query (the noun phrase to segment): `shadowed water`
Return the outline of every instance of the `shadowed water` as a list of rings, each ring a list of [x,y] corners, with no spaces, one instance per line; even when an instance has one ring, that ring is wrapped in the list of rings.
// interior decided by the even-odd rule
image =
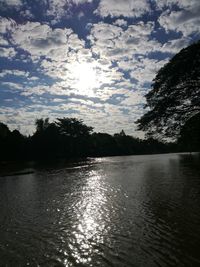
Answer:
[[[91,159],[81,163],[67,164],[51,164],[44,166],[34,165],[28,170],[21,171],[9,176],[2,175],[0,179],[0,266],[90,266],[149,267],[160,266],[164,267],[177,266],[184,266],[189,267],[200,266],[200,179],[199,158],[198,154],[191,155],[177,154],[162,155],[117,157]]]

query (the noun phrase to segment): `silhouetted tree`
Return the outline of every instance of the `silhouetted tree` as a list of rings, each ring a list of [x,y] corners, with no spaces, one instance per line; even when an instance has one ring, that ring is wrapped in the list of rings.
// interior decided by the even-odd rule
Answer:
[[[168,145],[152,139],[142,140],[126,135],[123,130],[120,133],[112,135],[105,133],[92,133],[93,128],[86,125],[80,120],[73,118],[60,118],[55,122],[50,123],[48,119],[40,119],[36,120],[36,131],[31,137],[24,137],[18,130],[10,131],[6,124],[0,123],[0,160],[20,160],[44,159],[71,158],[94,156],[104,156],[125,155],[140,154],[155,153],[170,152]]]
[[[180,132],[180,136],[178,140],[178,143],[182,151],[200,151],[200,113],[199,113],[188,120],[181,130]]]
[[[6,126],[5,124],[0,122],[0,137],[1,139],[5,138],[9,135],[10,131],[8,127],[7,128],[7,124]]]
[[[17,130],[10,131],[7,125],[0,123],[0,159],[3,160],[8,160],[21,159],[26,156],[26,143],[27,139]]]
[[[42,118],[40,119],[36,119],[35,123],[36,127],[36,131],[40,133],[46,130],[49,125],[49,118],[42,119]]]
[[[88,136],[93,130],[93,127],[90,127],[84,124],[83,121],[75,118],[57,118],[57,122],[55,122],[60,131],[61,134],[72,137]]]
[[[9,151],[9,153],[8,157],[15,159],[16,158],[20,159],[24,157],[26,152],[25,149],[26,142],[26,138],[17,130],[16,129],[11,132],[10,133],[7,139],[8,143],[7,147],[7,151]]]
[[[93,133],[92,138],[92,145],[93,150],[92,152],[92,156],[105,156],[109,155],[110,156],[119,154],[118,151],[118,149],[115,138],[112,136],[106,133]]]
[[[120,133],[121,136],[126,136],[126,135],[123,129],[122,130]]]
[[[37,119],[35,123],[36,125],[36,131],[33,135],[31,139],[31,144],[34,157],[39,158],[54,158],[58,157],[61,153],[62,149],[61,148],[61,143],[60,145],[61,139],[59,131],[59,130],[55,123],[50,123],[48,118],[44,118],[46,119]]]
[[[147,105],[145,106],[151,109],[137,121],[139,130],[147,131],[151,134],[158,134],[175,138],[179,133],[182,128],[188,120],[200,113],[200,41],[182,50],[176,55],[162,68],[158,72],[154,80],[153,81],[152,88],[146,96]]]

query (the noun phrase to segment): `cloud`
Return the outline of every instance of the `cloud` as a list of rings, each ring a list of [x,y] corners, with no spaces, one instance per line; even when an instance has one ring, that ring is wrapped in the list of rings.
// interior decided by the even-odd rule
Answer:
[[[77,5],[86,3],[90,3],[94,1],[92,0],[68,0],[68,1],[73,3]]]
[[[0,17],[0,55],[3,57],[0,76],[3,80],[2,87],[2,93],[7,92],[12,93],[12,103],[9,103],[9,96],[1,102],[6,106],[0,109],[0,120],[9,123],[14,129],[20,124],[20,129],[24,132],[30,133],[34,128],[34,119],[42,117],[50,117],[52,121],[57,117],[69,116],[81,118],[89,125],[95,126],[95,131],[120,132],[123,128],[127,134],[133,134],[135,130],[134,121],[141,116],[143,112],[144,96],[149,89],[149,85],[159,69],[165,64],[172,55],[191,43],[193,33],[197,34],[199,30],[199,0],[157,0],[124,0],[101,0],[97,1],[87,0],[40,0],[37,5],[41,12],[35,13],[34,3],[26,0],[6,1],[0,0],[0,7],[4,8],[2,13],[8,10],[8,14],[14,14],[13,8],[18,10],[13,16],[20,24],[9,18]],[[94,80],[91,88],[87,89],[87,80]],[[77,27],[81,17],[81,27]],[[10,61],[5,64],[6,58]],[[95,73],[95,78],[91,76]],[[36,21],[38,17],[40,21]]]
[[[32,11],[28,9],[24,9],[20,11],[20,17],[22,17],[26,19],[34,19],[34,15],[30,12]]]
[[[53,29],[49,26],[45,24],[42,24],[38,22],[27,22],[26,24],[20,25],[16,25],[11,27],[11,38],[10,40],[13,44],[27,52],[31,55],[33,60],[39,60],[40,56],[44,56],[49,59],[56,60],[54,61],[61,60],[66,60],[68,51],[70,48],[74,50],[81,48],[85,44],[78,37],[77,35],[73,33],[71,29],[63,28],[65,29],[57,28]]]
[[[94,1],[92,0],[42,0],[38,1],[20,0],[0,0],[0,7],[2,11],[12,10],[13,9],[18,12],[20,16],[25,18],[28,19],[33,19],[36,14],[35,11],[34,5],[37,5],[44,17],[43,16],[44,21],[51,21],[52,24],[55,24],[59,22],[64,17],[70,17],[72,14],[72,10],[74,6],[77,6],[86,3],[90,3]]]
[[[61,17],[65,15],[67,12],[68,14],[68,10],[65,6],[67,5],[67,1],[65,0],[49,0],[48,4],[48,8],[46,14],[48,16],[53,16],[53,17],[56,23],[56,19],[57,20],[59,21]]]
[[[131,107],[136,105],[144,103],[144,97],[141,91],[128,91],[126,94],[126,98],[120,103],[122,107],[126,107],[131,106]]]
[[[199,6],[199,0],[189,0],[191,1],[185,0],[156,0],[156,1],[154,0],[155,4],[156,4],[157,8],[162,9],[167,7],[171,8],[175,5],[179,7],[179,8],[190,9],[195,8],[193,7]]]
[[[11,70],[5,69],[0,72],[0,77],[4,77],[8,75],[18,76],[19,78],[19,76],[23,77],[27,77],[29,76],[29,72],[19,70],[15,69]]]
[[[124,27],[122,26],[126,27],[128,23],[127,22],[126,20],[122,19],[118,19],[112,24],[122,27]]]
[[[188,36],[194,33],[195,33],[199,34],[200,30],[200,16],[199,18],[200,10],[200,1],[193,0],[189,1],[168,1],[179,6],[181,9],[177,11],[172,10],[168,8],[167,10],[162,13],[158,20],[160,24],[167,32],[172,31],[181,32],[184,36]],[[163,7],[162,6],[161,3],[159,6]]]
[[[10,30],[15,24],[16,24],[14,20],[5,18],[4,17],[0,17],[0,34],[3,34]]]
[[[130,74],[132,78],[136,79],[139,83],[141,87],[144,86],[145,83],[151,83],[156,74],[161,67],[168,62],[168,59],[162,60],[158,61],[160,60],[146,58],[144,57],[145,58],[140,58],[136,63],[135,61],[134,68],[131,70]]]
[[[147,0],[122,0],[124,1],[118,0],[108,0],[110,1],[105,0],[101,0],[97,9],[95,12],[97,14],[101,16],[102,17],[108,17],[106,16],[117,17],[121,16],[128,17],[139,17],[147,12],[151,11],[150,10],[150,6]]]
[[[106,59],[110,61],[114,61],[118,63],[124,60],[133,60],[136,55],[147,55],[152,52],[156,51],[160,51],[162,45],[158,41],[151,38],[151,35],[154,30],[155,26],[153,22],[149,22],[145,23],[141,21],[140,22],[130,25],[125,29],[111,24],[103,23],[94,24],[91,29],[91,33],[88,39],[90,40],[92,52],[98,55],[102,59]]]
[[[160,50],[161,52],[165,52],[169,53],[174,54],[178,52],[182,49],[186,47],[191,43],[192,39],[189,37],[184,37],[183,35],[183,37],[176,39],[169,40],[169,41],[163,44]]]
[[[96,41],[102,41],[102,43],[105,39],[106,41],[115,39],[115,38],[119,37],[122,31],[123,30],[119,27],[107,23],[99,22],[101,23],[94,24],[91,29],[91,36],[94,37],[90,39],[95,42]]]
[[[19,9],[23,4],[21,0],[0,0],[0,7],[4,9],[5,8],[15,8]]]
[[[53,121],[58,117],[66,116],[69,117],[75,117],[80,119],[84,119],[85,123],[92,126],[95,126],[95,131],[100,132],[108,132],[113,133],[120,132],[123,127],[126,131],[126,133],[133,134],[134,130],[133,125],[128,115],[124,114],[122,110],[117,106],[112,104],[106,103],[103,105],[97,104],[91,101],[75,98],[71,98],[70,102],[64,103],[58,101],[56,105],[50,106],[46,103],[45,105],[44,99],[39,100],[37,97],[37,102],[27,105],[25,103],[21,103],[21,105],[17,110],[13,107],[0,107],[0,120],[5,122],[12,129],[18,129],[25,134],[32,134],[35,130],[35,119],[43,117],[50,117],[50,120]],[[137,108],[132,108],[132,112],[137,112]]]
[[[0,46],[9,46],[9,45],[8,41],[1,36],[0,41]]]
[[[23,86],[21,84],[12,82],[3,82],[1,83],[3,88],[6,87],[7,87],[12,90],[22,90],[23,88]]]
[[[9,48],[0,47],[0,57],[7,57],[5,58],[9,59],[13,58],[16,54],[16,53],[15,49],[11,47]]]
[[[70,17],[72,14],[71,9],[72,9],[74,5],[78,5],[86,3],[90,3],[94,0],[49,0],[48,2],[47,9],[45,13],[46,16],[53,17],[52,22],[52,24],[54,24],[58,23],[61,19],[63,17]]]

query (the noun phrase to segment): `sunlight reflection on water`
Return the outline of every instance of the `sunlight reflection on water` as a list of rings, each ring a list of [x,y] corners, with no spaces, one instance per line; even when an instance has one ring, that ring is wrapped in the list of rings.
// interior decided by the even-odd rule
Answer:
[[[80,200],[77,206],[76,215],[77,219],[77,223],[76,227],[73,232],[77,243],[79,244],[79,251],[81,251],[80,255],[76,249],[73,250],[73,255],[76,259],[77,263],[85,263],[91,261],[91,257],[93,253],[93,245],[103,242],[103,238],[106,234],[106,230],[102,216],[102,210],[106,211],[106,209],[102,206],[106,204],[106,197],[102,189],[103,187],[103,177],[96,171],[91,170],[88,175],[85,186],[82,189]]]
[[[68,165],[37,169],[32,174],[7,177],[1,177],[0,183],[0,266],[33,266],[102,267],[114,266],[119,267],[142,267],[147,266],[155,267],[160,266],[164,267],[183,266],[191,267],[200,265],[199,249],[200,245],[200,229],[199,225],[200,215],[199,209],[200,201],[200,179],[199,158],[194,156],[172,154],[170,155],[162,155],[104,158]]]

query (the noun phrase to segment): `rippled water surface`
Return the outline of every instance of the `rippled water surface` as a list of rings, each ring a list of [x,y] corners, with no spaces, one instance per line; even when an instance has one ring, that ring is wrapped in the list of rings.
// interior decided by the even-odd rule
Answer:
[[[179,267],[184,266],[189,267],[200,266],[200,178],[199,155],[169,154],[163,155],[116,157],[93,159],[78,163],[70,164],[65,163],[40,165],[33,165],[30,169],[7,176],[2,174],[0,178],[0,266],[87,266],[102,267],[107,266],[134,267],[175,266]]]

